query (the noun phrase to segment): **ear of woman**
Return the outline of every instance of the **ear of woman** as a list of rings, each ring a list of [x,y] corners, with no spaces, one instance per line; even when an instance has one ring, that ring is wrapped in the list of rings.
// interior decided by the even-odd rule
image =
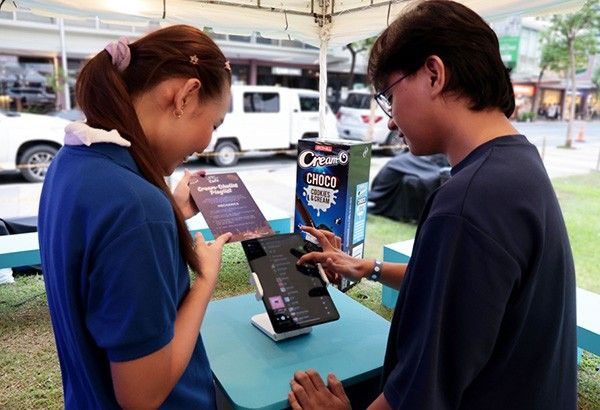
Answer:
[[[175,93],[173,97],[174,112],[176,117],[180,118],[183,114],[184,109],[189,102],[192,101],[193,97],[197,98],[197,95],[201,87],[201,83],[199,79],[195,78],[190,78],[180,85],[179,89]]]

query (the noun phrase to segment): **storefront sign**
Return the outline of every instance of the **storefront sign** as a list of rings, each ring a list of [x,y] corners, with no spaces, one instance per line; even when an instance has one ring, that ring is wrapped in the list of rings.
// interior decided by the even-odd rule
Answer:
[[[531,85],[526,85],[514,84],[513,86],[514,94],[516,95],[532,97],[535,93],[535,86]]]
[[[520,37],[516,36],[504,36],[499,39],[500,52],[502,60],[507,67],[514,69],[517,64],[519,47]]]
[[[275,66],[273,67],[272,68],[272,74],[275,75],[299,76],[301,76],[303,71],[299,68],[283,67],[279,67]]]

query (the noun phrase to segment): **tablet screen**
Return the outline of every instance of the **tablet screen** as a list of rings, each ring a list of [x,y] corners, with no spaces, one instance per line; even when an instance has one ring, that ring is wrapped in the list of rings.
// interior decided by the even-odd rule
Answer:
[[[312,265],[299,266],[295,263],[301,255],[307,252],[304,246],[304,241],[299,234],[283,234],[241,241],[243,248],[252,270],[259,278],[263,291],[263,301],[275,332],[279,333],[332,321],[339,319],[339,315],[316,266]]]

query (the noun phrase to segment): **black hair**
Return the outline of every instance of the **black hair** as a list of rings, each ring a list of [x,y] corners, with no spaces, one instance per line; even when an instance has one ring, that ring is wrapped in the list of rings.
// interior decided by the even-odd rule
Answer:
[[[479,111],[497,107],[509,118],[515,109],[515,99],[509,72],[501,60],[498,38],[488,24],[476,13],[462,4],[447,0],[431,0],[418,3],[415,7],[398,17],[378,38],[372,47],[368,68],[368,78],[377,91],[385,88],[387,78],[392,72],[399,71],[406,75],[414,74],[424,65],[428,57],[435,55],[442,60],[448,73],[443,91],[468,98],[471,103],[470,110]]]

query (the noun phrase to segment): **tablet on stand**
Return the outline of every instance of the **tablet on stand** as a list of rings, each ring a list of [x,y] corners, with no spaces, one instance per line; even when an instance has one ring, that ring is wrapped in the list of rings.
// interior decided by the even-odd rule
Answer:
[[[243,248],[252,270],[251,281],[256,287],[256,300],[262,300],[267,312],[251,317],[251,323],[272,339],[278,341],[309,333],[314,325],[325,323],[339,319],[339,314],[327,290],[328,280],[320,264],[311,264],[297,265],[298,258],[309,251],[305,247],[305,242],[298,233],[269,236],[242,241]]]

